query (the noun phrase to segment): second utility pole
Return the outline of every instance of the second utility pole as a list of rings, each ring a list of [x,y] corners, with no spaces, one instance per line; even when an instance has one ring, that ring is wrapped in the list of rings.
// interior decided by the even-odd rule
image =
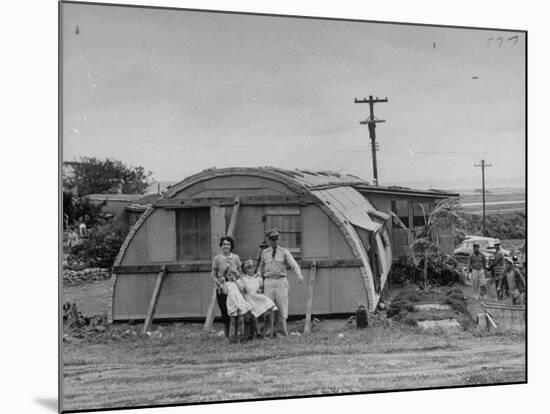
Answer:
[[[482,195],[483,213],[482,230],[482,234],[485,238],[486,234],[486,212],[485,191],[485,168],[487,167],[491,167],[492,165],[491,164],[487,164],[484,159],[482,159],[480,164],[474,164],[475,167],[481,167],[482,171]]]
[[[360,124],[364,125],[366,124],[368,125],[370,140],[371,138],[371,147],[373,162],[373,179],[374,185],[378,185],[377,159],[376,156],[377,149],[375,129],[376,127],[376,123],[385,122],[385,120],[379,120],[374,117],[374,104],[379,103],[388,102],[387,98],[381,99],[380,100],[377,96],[374,100],[372,95],[370,95],[368,101],[365,97],[362,100],[354,99],[354,103],[369,103],[370,109],[370,115],[368,119],[364,121],[360,121]]]

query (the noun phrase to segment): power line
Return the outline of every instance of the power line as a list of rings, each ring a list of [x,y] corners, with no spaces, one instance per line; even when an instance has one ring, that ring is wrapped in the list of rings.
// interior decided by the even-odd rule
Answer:
[[[336,170],[341,165],[346,163],[350,160],[355,157],[356,153],[347,153],[337,159],[332,160],[331,162],[325,163],[319,163],[315,165],[313,169],[318,170]]]
[[[366,155],[363,153],[357,153],[357,156],[344,165],[339,169],[335,170],[338,172],[343,172],[353,167],[363,155]]]
[[[341,162],[353,157],[356,153],[364,151],[368,147],[365,145],[360,148],[353,150],[352,152],[348,151],[343,152],[340,154],[325,161],[322,161],[314,165],[313,169],[321,169],[330,170],[338,166]]]
[[[271,146],[261,146],[239,145],[216,144],[198,143],[181,143],[185,146],[209,147],[228,148],[233,148],[253,150],[263,150],[268,149],[272,150],[293,151],[305,151],[309,152],[314,151],[327,152],[336,153],[334,152],[343,153],[354,153],[360,149],[348,149],[344,150],[327,148],[296,147],[290,146],[283,147]]]
[[[329,163],[329,169],[335,168],[339,168],[342,163],[345,163],[354,158],[355,158],[356,154],[364,152],[367,149],[366,146],[362,148],[357,150],[352,153],[348,153],[336,160],[332,163]]]
[[[345,152],[333,157],[332,157],[327,160],[318,162],[311,167],[314,169],[323,168],[328,170],[329,169],[331,164],[336,162],[348,155],[349,155],[349,152]]]
[[[332,167],[333,170],[338,172],[343,170],[354,163],[357,159],[363,155],[363,153],[362,152],[358,152],[349,157],[336,165],[336,166]]]

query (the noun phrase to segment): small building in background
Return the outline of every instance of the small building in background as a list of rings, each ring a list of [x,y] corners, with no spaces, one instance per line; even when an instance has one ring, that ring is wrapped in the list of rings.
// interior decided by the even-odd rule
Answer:
[[[417,231],[426,225],[429,216],[439,202],[449,198],[458,198],[460,194],[439,190],[417,190],[405,187],[393,186],[386,187],[369,185],[368,183],[358,183],[353,186],[379,210],[392,214],[391,232],[392,247],[394,259],[397,260],[401,255],[409,253],[409,239]],[[439,229],[437,236],[437,241],[440,252],[451,255],[455,247],[454,243],[455,235],[453,226]]]
[[[89,200],[93,204],[101,207],[101,213],[103,217],[107,219],[116,217],[124,212],[127,205],[136,201],[143,197],[142,195],[138,194],[90,194],[83,197],[83,198]]]
[[[138,219],[141,214],[156,200],[161,196],[158,194],[148,194],[144,195],[138,194],[90,194],[83,197],[88,200],[93,204],[101,207],[101,218],[108,220],[116,220],[122,224],[133,225]]]

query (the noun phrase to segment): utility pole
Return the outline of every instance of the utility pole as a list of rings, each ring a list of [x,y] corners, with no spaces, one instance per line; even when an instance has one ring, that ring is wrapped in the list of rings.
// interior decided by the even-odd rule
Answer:
[[[483,159],[482,159],[480,164],[474,164],[475,167],[481,167],[482,171],[482,196],[483,212],[482,231],[482,235],[486,237],[486,212],[485,191],[485,168],[490,166],[491,168],[492,164],[487,164],[485,160]]]
[[[378,181],[377,160],[376,153],[378,149],[377,147],[375,130],[376,126],[376,123],[385,122],[385,120],[376,119],[374,116],[374,104],[388,102],[387,98],[379,99],[378,97],[374,98],[371,94],[368,99],[364,98],[360,100],[356,98],[354,99],[354,103],[368,103],[370,107],[370,116],[364,121],[360,121],[360,125],[368,125],[370,140],[371,138],[371,147],[373,163],[373,179],[374,185],[378,186]]]

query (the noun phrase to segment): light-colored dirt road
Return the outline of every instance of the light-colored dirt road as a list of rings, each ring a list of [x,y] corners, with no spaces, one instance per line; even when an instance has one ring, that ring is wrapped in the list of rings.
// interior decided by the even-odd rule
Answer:
[[[200,337],[201,326],[197,324],[180,324],[161,327],[162,338],[141,338],[126,332],[127,338],[105,343],[75,342],[64,345],[64,409],[88,409],[139,405],[185,403],[205,401],[353,392],[525,381],[525,344],[523,336],[515,335],[476,336],[464,331],[452,334],[427,334],[401,327],[377,327],[362,331],[346,328],[343,320],[324,321],[311,337],[295,336],[271,340],[255,341],[238,345],[229,345],[224,338],[216,336]],[[119,331],[140,327],[118,326]]]

